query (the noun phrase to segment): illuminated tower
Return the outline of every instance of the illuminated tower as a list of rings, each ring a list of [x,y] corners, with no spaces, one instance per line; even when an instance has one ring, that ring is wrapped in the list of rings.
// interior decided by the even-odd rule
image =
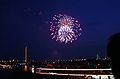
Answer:
[[[28,50],[26,45],[25,50],[25,64],[27,64],[28,60]]]
[[[99,60],[100,58],[99,54],[96,55],[96,60]]]
[[[25,57],[24,60],[25,63],[24,70],[26,73],[28,70],[28,49],[26,45],[24,53],[25,56],[23,57]]]

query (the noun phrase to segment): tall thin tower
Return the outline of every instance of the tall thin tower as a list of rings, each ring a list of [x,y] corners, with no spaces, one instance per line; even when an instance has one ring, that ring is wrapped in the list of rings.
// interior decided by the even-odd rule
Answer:
[[[24,58],[25,56],[24,61],[25,62],[24,71],[27,72],[28,70],[28,50],[27,45],[24,50],[24,56],[25,54]]]
[[[26,45],[25,49],[25,53],[24,51],[25,55],[25,64],[29,63],[28,62],[28,49]]]

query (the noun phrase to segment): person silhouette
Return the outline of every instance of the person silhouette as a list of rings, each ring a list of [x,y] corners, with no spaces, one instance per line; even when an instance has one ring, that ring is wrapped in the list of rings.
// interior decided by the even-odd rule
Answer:
[[[120,54],[119,56],[120,50],[120,33],[115,33],[117,34],[112,35],[109,39],[107,47],[107,54],[110,59],[112,66],[112,72],[115,78],[116,79],[120,79]]]

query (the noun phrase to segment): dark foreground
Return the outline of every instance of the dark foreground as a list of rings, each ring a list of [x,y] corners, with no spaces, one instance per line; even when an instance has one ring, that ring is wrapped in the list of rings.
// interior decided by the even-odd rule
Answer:
[[[16,70],[12,71],[14,70],[0,70],[0,79],[35,79],[33,78],[34,76],[35,75],[29,72],[27,72]]]
[[[77,77],[63,76],[54,76],[50,75],[52,76],[48,75],[50,76],[42,75],[37,74],[39,75],[35,74],[30,73],[32,72],[26,72],[18,70],[0,70],[0,79],[85,79],[81,77]]]

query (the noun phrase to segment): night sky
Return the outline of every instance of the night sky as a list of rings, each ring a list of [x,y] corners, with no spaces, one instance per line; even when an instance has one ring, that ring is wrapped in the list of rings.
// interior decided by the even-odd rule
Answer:
[[[106,47],[108,40],[109,36],[110,36],[115,33],[120,32],[120,3],[116,0],[0,0],[0,59],[13,59],[11,58],[18,59],[23,59],[24,53],[24,47],[28,45],[29,53],[31,59],[54,59],[61,58],[59,59],[79,58],[93,58],[95,57],[97,53],[102,57],[106,57]],[[49,32],[50,27],[49,22],[50,20],[51,22],[52,16],[57,13],[61,13],[66,14],[72,16],[80,21],[82,29],[82,34],[77,40],[72,43],[65,44],[63,43],[57,42],[53,39],[51,39],[50,30]]]

